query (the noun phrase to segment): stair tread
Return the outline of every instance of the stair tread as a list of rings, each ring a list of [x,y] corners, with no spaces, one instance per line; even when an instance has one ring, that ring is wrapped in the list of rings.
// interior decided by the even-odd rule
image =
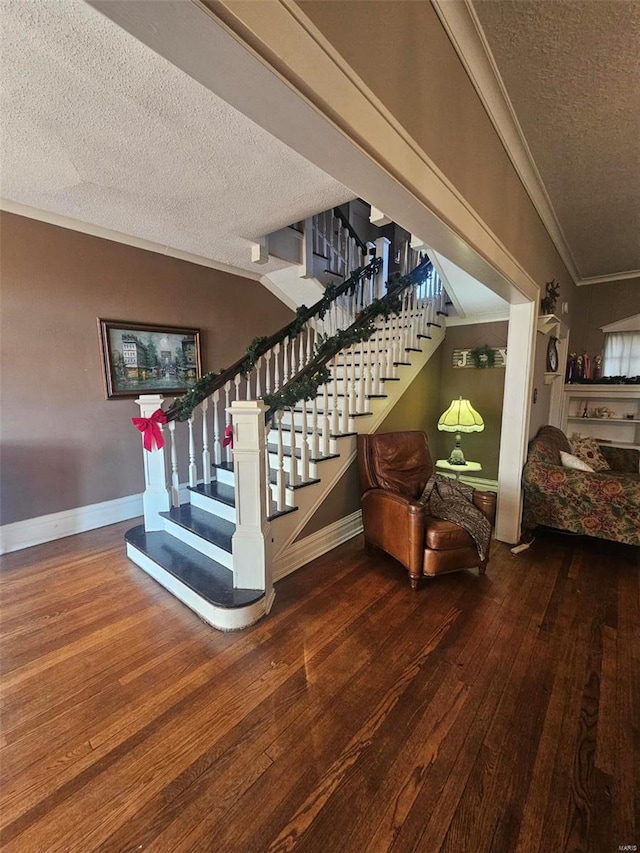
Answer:
[[[214,468],[218,468],[225,471],[234,472],[234,466],[233,462],[222,462],[213,465]]]
[[[211,604],[226,609],[241,607],[254,603],[264,597],[264,590],[233,588],[233,575],[230,569],[205,556],[164,531],[146,532],[141,524],[125,533],[125,540],[143,553]]]
[[[194,491],[232,507],[235,507],[235,491],[233,487],[221,483],[213,482],[209,484],[199,484],[194,487],[189,487],[190,491]]]
[[[190,504],[185,504],[173,508],[168,512],[162,512],[160,515],[171,520],[224,550],[228,552],[232,550],[231,541],[236,527],[233,522],[221,518]]]

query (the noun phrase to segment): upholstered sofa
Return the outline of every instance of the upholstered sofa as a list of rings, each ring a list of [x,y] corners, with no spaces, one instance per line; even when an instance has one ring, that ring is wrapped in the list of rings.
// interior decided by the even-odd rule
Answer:
[[[567,468],[561,464],[561,451],[572,453],[570,444],[563,431],[551,426],[543,426],[530,443],[523,475],[524,503],[522,531],[530,531],[539,525],[640,546],[640,476],[638,469],[640,453],[636,450],[599,445],[602,455],[611,467],[610,471],[592,472]]]

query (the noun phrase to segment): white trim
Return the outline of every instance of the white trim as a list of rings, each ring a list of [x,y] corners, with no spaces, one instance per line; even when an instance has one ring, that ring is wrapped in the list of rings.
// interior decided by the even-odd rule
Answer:
[[[0,553],[8,553],[116,523],[143,515],[142,494],[136,494],[28,519],[0,526]]]
[[[640,314],[636,314],[631,316],[604,326],[599,329],[606,334],[615,332],[636,331],[640,330]]]
[[[143,495],[141,493],[32,518],[0,526],[0,554],[8,553],[124,521],[143,516]],[[179,494],[181,504],[189,501],[190,492],[187,484],[181,484]]]
[[[451,316],[446,319],[446,327],[473,325],[482,323],[501,322],[508,322],[509,318],[509,312],[508,308],[504,311],[492,312],[480,314],[476,314],[462,317]]]
[[[589,285],[613,282],[637,278],[640,278],[640,270],[631,270],[614,274],[607,274],[582,278],[577,283],[578,286],[585,286]]]
[[[184,604],[191,609],[202,619],[216,629],[223,631],[234,631],[249,627],[259,620],[267,611],[267,604],[269,608],[273,602],[273,595],[268,602],[264,597],[253,604],[244,607],[230,608],[223,608],[212,604],[201,597],[172,574],[160,566],[153,560],[130,543],[127,543],[127,556],[131,560]]]
[[[433,5],[493,124],[515,169],[574,282],[581,280],[576,262],[571,251],[522,130],[478,18],[469,0],[459,3],[454,3],[447,0],[432,0]]]
[[[533,302],[511,306],[507,340],[507,350],[509,354],[506,365],[500,444],[498,480],[499,484],[496,519],[496,539],[513,544],[519,541],[522,510],[521,476],[526,457],[530,417],[530,403],[533,385],[533,366],[537,328],[537,305]]]
[[[539,298],[539,285],[439,169],[296,5],[285,0],[267,4],[234,4],[225,23],[198,0],[157,4],[113,3],[108,0],[87,0],[91,5],[320,168],[414,233],[430,232],[430,244],[510,303]],[[287,60],[278,70],[256,52],[261,39],[266,49]],[[257,43],[251,48],[234,29],[253,28]]]
[[[114,242],[138,248],[198,265],[214,269],[256,281],[260,281],[263,274],[252,272],[220,263],[211,259],[120,232],[52,212],[33,207],[4,198],[0,198],[0,209],[10,213],[104,239]]]
[[[619,273],[588,277],[582,277],[522,129],[478,17],[470,0],[455,2],[448,0],[432,0],[432,4],[473,84],[495,129],[499,136],[516,171],[575,284],[579,286],[609,282],[640,277],[640,270],[632,270]]]
[[[273,563],[274,581],[278,581],[306,564],[361,533],[363,529],[361,509],[353,513],[300,540],[293,543],[287,548],[280,558]]]

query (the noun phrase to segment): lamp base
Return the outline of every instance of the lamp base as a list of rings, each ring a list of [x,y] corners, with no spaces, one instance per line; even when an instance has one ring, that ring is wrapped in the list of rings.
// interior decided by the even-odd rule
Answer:
[[[447,461],[451,465],[458,465],[462,466],[466,465],[466,461],[464,457],[463,453],[461,449],[461,435],[458,433],[455,438],[455,447],[451,452],[450,456]]]

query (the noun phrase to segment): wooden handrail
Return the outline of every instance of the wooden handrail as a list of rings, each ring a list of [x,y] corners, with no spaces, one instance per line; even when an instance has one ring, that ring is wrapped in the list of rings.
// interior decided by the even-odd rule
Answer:
[[[389,302],[411,286],[434,266],[429,259],[425,258],[413,271],[399,280],[396,284],[392,283],[387,292],[381,299],[363,309],[357,320],[348,328],[352,330],[366,327],[370,321],[379,315],[379,306],[381,302]],[[326,365],[345,345],[338,340],[333,346],[323,348],[322,353],[316,356],[301,370],[284,385],[279,391],[283,392],[294,383],[307,376],[311,376],[320,368]],[[267,422],[272,418],[277,408],[272,406],[265,413],[265,418]]]
[[[299,327],[317,315],[340,296],[357,286],[359,281],[378,272],[382,264],[382,258],[376,258],[368,264],[354,271],[345,281],[331,289],[329,296],[324,296],[309,308],[302,306],[305,310],[298,309],[296,318],[272,335],[266,338],[254,351],[254,356],[256,360],[288,337],[295,327]],[[210,381],[202,388],[195,405],[197,405],[242,372],[248,357],[244,355],[234,363],[220,373],[211,377]],[[179,418],[180,406],[175,403],[166,412],[167,423]]]

